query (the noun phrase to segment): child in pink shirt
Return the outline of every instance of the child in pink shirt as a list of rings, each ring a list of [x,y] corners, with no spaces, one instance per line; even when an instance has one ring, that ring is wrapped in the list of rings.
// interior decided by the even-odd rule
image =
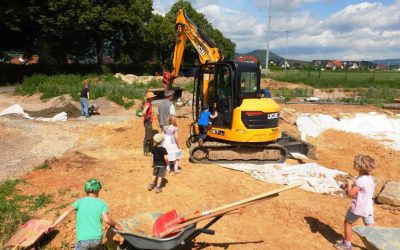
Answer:
[[[348,211],[345,217],[344,226],[344,240],[334,246],[338,249],[351,250],[352,248],[351,242],[352,232],[352,224],[357,220],[362,217],[364,224],[368,226],[374,224],[373,205],[373,201],[372,199],[374,191],[374,181],[370,173],[373,170],[377,167],[373,158],[367,155],[357,155],[354,160],[354,169],[359,171],[359,176],[355,179],[354,183],[350,181],[345,187],[344,187],[348,196],[352,198],[351,206]]]

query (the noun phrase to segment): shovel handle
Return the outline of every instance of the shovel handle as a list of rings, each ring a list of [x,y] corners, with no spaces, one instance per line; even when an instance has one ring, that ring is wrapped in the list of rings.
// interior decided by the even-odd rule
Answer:
[[[304,183],[298,184],[296,184],[283,187],[279,189],[274,190],[267,192],[251,197],[241,200],[228,204],[212,209],[197,213],[189,215],[185,217],[181,217],[174,220],[170,222],[165,226],[167,227],[174,224],[186,222],[206,215],[212,214],[216,212],[221,211],[225,209],[233,207],[253,201],[261,199],[275,194],[278,193],[291,189],[301,186]]]
[[[162,238],[168,235],[186,227],[192,224],[194,224],[203,220],[219,216],[222,216],[232,212],[232,211],[243,208],[247,206],[255,204],[265,200],[273,198],[279,195],[278,193],[273,193],[275,194],[270,194],[269,196],[257,199],[246,203],[223,209],[217,212],[199,217],[200,218],[193,219],[184,223],[176,225],[167,229],[158,235],[155,236],[158,237]]]

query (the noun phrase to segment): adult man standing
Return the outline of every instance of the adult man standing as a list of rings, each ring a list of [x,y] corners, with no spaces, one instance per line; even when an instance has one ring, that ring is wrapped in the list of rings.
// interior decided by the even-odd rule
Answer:
[[[87,83],[85,83],[84,86],[81,91],[80,96],[81,111],[81,115],[86,117],[86,118],[90,117],[89,114],[89,90],[89,84]]]
[[[170,116],[175,116],[176,114],[175,108],[172,102],[174,91],[172,90],[167,90],[163,93],[165,98],[158,104],[158,119],[160,127],[160,132],[164,132],[163,131],[164,126],[168,126],[168,120]]]

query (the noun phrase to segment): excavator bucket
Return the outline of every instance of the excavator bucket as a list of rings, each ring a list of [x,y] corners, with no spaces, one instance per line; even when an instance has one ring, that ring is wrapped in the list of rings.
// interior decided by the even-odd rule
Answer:
[[[165,98],[164,95],[166,89],[162,88],[152,88],[147,90],[152,92],[157,96],[153,99],[156,100],[160,100]],[[174,94],[173,101],[175,101],[179,99],[182,96],[183,88],[177,87],[173,87],[172,90],[174,90]]]

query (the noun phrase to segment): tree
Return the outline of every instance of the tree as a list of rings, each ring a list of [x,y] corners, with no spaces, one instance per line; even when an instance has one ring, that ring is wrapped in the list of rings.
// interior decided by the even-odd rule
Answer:
[[[214,29],[212,25],[209,23],[204,14],[199,13],[193,8],[189,2],[185,2],[179,1],[172,6],[170,10],[166,15],[166,17],[171,23],[175,24],[177,14],[179,9],[183,9],[193,22],[209,36],[215,43],[219,48],[226,59],[234,58],[235,48],[235,44],[229,39],[224,37],[222,33],[218,29]],[[197,61],[198,57],[197,51],[191,46],[186,46],[185,54],[185,58],[192,62]],[[173,47],[174,43],[171,40],[171,51],[173,51]],[[191,43],[188,40],[187,43]]]
[[[157,14],[154,14],[149,22],[145,27],[144,31],[145,35],[144,41],[148,46],[148,48],[154,48],[151,50],[146,49],[146,58],[162,63],[166,59],[171,57],[171,53],[173,50],[171,47],[173,46],[175,37],[175,27],[173,22],[172,24],[169,20],[162,16]]]
[[[152,0],[115,0],[111,1],[103,0],[8,0],[2,0],[0,10],[3,14],[0,19],[1,23],[0,30],[3,34],[7,34],[7,38],[0,43],[2,49],[12,48],[37,50],[42,60],[46,60],[51,63],[59,63],[65,61],[66,55],[74,55],[78,57],[96,57],[98,63],[102,63],[102,59],[106,43],[113,47],[118,47],[117,51],[130,54],[133,58],[141,58],[139,49],[142,45],[144,24],[150,20],[152,9]]]

